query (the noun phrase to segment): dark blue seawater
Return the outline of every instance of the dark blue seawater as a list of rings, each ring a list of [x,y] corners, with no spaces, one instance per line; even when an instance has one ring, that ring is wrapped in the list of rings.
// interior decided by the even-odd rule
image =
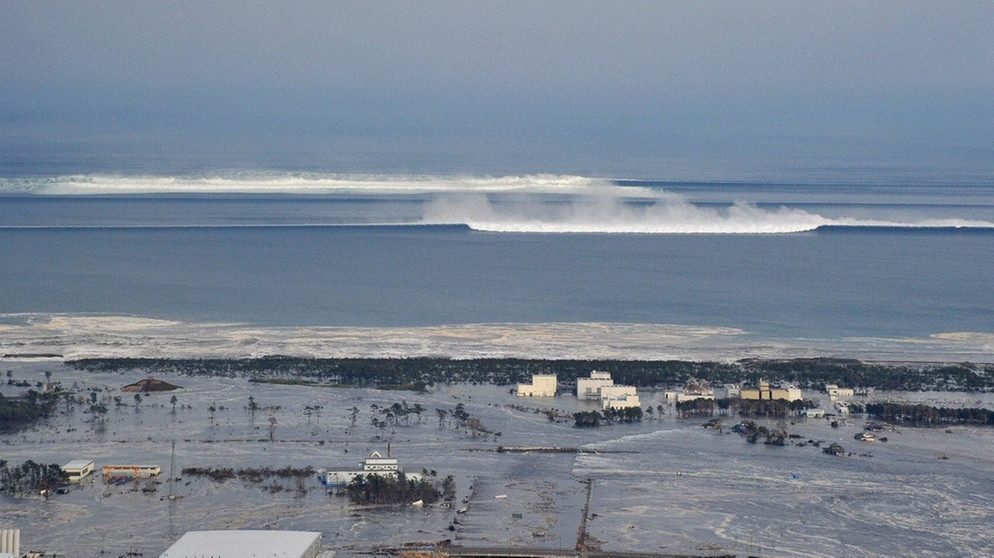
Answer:
[[[461,225],[335,225],[337,211],[372,223],[378,215],[412,213],[411,200],[273,198],[234,196],[74,198],[1,197],[3,226],[0,230],[0,313],[100,313],[267,325],[401,326],[499,322],[627,322],[739,327],[764,337],[920,336],[938,332],[994,330],[994,232],[989,229],[833,227],[787,234],[553,234],[481,232]]]

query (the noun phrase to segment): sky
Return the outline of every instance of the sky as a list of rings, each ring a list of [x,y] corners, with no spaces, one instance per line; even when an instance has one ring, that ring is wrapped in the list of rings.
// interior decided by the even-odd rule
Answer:
[[[509,174],[541,172],[656,179],[749,177],[750,173],[861,169],[870,172],[912,168],[930,172],[994,174],[994,2],[804,1],[800,2],[544,1],[525,2],[173,1],[168,2],[3,0],[0,13],[0,176],[36,172],[191,172],[220,168],[272,168],[342,172]]]

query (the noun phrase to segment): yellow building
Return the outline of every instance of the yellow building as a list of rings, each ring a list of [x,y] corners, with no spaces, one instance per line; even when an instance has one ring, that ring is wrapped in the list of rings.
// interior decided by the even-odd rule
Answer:
[[[74,460],[61,467],[62,471],[68,475],[68,480],[75,482],[79,481],[94,472],[94,463],[92,460],[78,459],[79,460]]]
[[[758,387],[745,387],[741,389],[740,395],[741,399],[750,400],[782,400],[791,401],[800,400],[802,397],[800,389],[790,384],[783,384],[776,386],[772,386],[768,381],[761,379]]]

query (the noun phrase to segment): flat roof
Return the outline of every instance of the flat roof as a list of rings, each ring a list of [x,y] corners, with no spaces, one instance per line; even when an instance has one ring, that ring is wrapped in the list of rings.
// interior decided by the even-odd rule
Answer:
[[[81,459],[76,459],[62,466],[63,469],[81,469],[88,466],[93,464],[93,460]]]
[[[214,531],[192,531],[185,534],[158,558],[188,558],[210,556],[217,558],[244,558],[250,556],[260,558],[273,557],[288,558],[303,557],[322,536],[320,532],[267,530],[218,530]]]

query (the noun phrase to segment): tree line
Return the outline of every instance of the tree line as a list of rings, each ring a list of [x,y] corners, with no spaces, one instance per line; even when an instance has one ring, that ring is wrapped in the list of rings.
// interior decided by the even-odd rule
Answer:
[[[792,359],[746,359],[731,363],[725,362],[666,360],[628,360],[458,359],[421,357],[415,358],[315,358],[272,356],[244,359],[97,358],[68,361],[68,365],[81,370],[107,372],[142,371],[148,374],[176,374],[220,376],[386,388],[400,386],[409,389],[436,384],[460,383],[506,385],[529,381],[533,374],[557,374],[560,383],[569,384],[595,370],[609,372],[616,383],[641,387],[655,387],[682,384],[693,377],[713,383],[754,383],[761,378],[775,377],[806,389],[823,389],[826,384],[904,391],[994,391],[994,365],[969,363],[949,364],[925,363],[868,363],[857,360],[822,358]]]
[[[994,425],[994,411],[982,408],[954,408],[936,407],[919,404],[885,403],[867,403],[864,408],[868,417],[895,423],[901,423],[913,426],[931,426],[951,424]]]
[[[0,433],[12,432],[29,425],[36,421],[50,416],[58,401],[59,395],[52,393],[41,393],[34,390],[29,390],[24,397],[14,398],[9,398],[0,394]]]
[[[0,459],[0,492],[16,495],[31,492],[46,491],[50,492],[67,481],[68,476],[58,464],[43,464],[28,460],[18,466],[11,467],[6,460]]]
[[[407,477],[402,471],[392,475],[370,474],[356,476],[346,487],[346,492],[351,502],[358,504],[391,504],[412,503],[420,500],[423,504],[431,504],[443,499],[450,501],[455,498],[456,490],[454,479],[450,474],[439,483],[433,481],[433,476],[423,474],[417,479]]]

